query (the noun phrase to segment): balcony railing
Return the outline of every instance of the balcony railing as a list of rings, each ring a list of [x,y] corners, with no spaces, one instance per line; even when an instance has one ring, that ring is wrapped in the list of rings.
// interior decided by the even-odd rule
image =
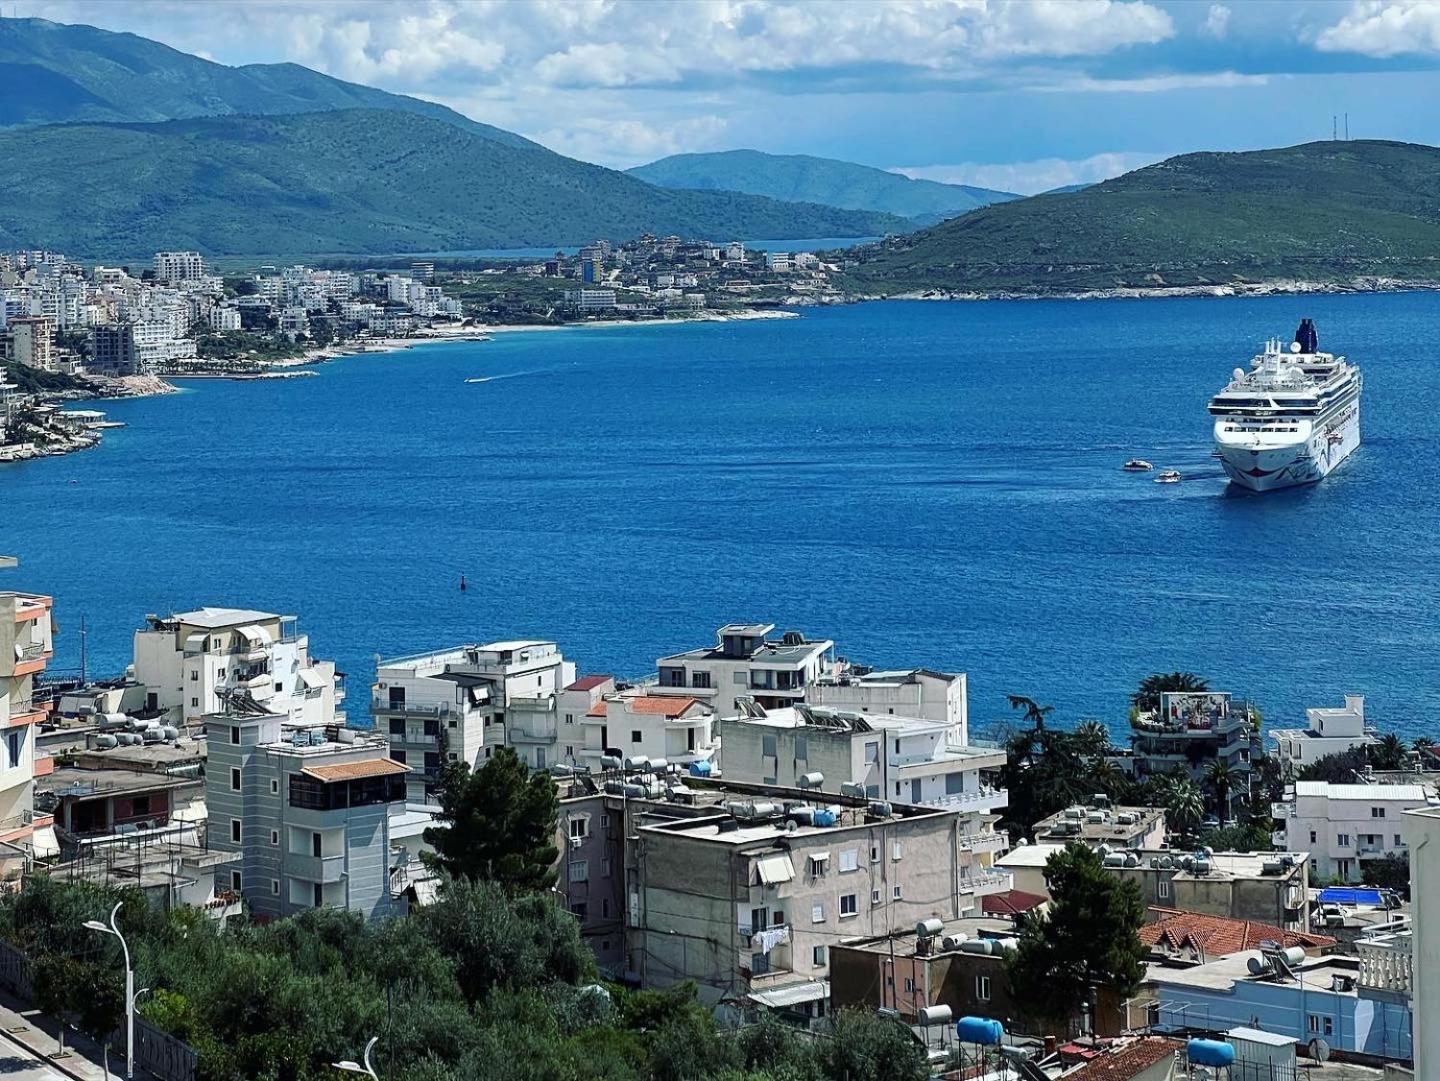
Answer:
[[[345,874],[345,855],[318,856],[288,853],[285,862],[285,871],[298,878],[313,882],[328,884],[341,881]]]
[[[1009,837],[1007,831],[997,830],[995,831],[977,832],[962,834],[958,839],[959,847],[961,851],[979,852],[1004,850],[1009,848]]]
[[[43,642],[36,642],[23,645],[16,644],[17,662],[26,662],[40,658],[45,652],[45,646]]]
[[[393,702],[383,699],[371,698],[371,709],[373,713],[421,718],[441,718],[461,712],[458,707],[449,703],[432,704]]]
[[[1000,788],[992,788],[987,786],[980,789],[944,795],[926,803],[936,807],[964,809],[968,808],[985,809],[1008,806],[1008,791]]]
[[[1007,891],[1013,888],[1013,877],[1007,873],[991,873],[959,879],[959,891],[979,897]]]

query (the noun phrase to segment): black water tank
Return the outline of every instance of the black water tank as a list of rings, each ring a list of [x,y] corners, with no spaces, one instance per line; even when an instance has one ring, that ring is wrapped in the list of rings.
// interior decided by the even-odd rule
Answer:
[[[1301,352],[1308,353],[1318,352],[1318,336],[1312,320],[1304,317],[1294,337],[1295,342],[1299,344]]]

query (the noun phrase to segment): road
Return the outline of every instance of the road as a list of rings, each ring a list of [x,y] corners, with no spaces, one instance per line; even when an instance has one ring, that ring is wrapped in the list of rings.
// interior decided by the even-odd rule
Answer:
[[[0,1039],[0,1078],[17,1081],[71,1081],[66,1075],[60,1072],[34,1054],[7,1039]]]

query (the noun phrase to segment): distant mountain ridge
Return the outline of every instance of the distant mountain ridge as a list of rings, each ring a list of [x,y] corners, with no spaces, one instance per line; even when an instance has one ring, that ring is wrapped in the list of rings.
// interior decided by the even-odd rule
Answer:
[[[256,64],[230,68],[136,35],[112,32],[85,25],[56,23],[36,18],[0,19],[0,126],[68,122],[151,122],[230,114],[272,115],[349,108],[388,108],[441,120],[465,130],[515,147],[539,145],[511,132],[471,120],[445,106],[336,79],[296,64]]]
[[[222,116],[148,124],[65,124],[0,130],[0,248],[51,247],[79,257],[112,257],[170,248],[195,249],[211,255],[379,254],[572,244],[599,236],[623,239],[648,231],[711,238],[881,235],[906,225],[895,216],[773,200],[734,192],[668,190],[531,145],[511,145],[436,119],[384,108],[260,116]]]
[[[738,191],[781,199],[890,213],[928,224],[971,211],[979,207],[1020,198],[1017,194],[976,187],[913,179],[897,173],[845,161],[802,155],[775,155],[753,150],[675,155],[627,170],[634,176],[663,187]]]
[[[1068,194],[1048,194],[989,207],[863,252],[849,274],[849,287],[858,292],[889,294],[930,291],[1051,294],[1117,288],[1194,287],[1292,280],[1335,283],[1374,278],[1419,281],[1440,281],[1440,148],[1384,141],[1330,141],[1255,152],[1186,154]]]

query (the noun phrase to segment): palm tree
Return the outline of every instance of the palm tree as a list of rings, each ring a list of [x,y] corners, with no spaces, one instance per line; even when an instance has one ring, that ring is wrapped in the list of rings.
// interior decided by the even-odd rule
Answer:
[[[1208,692],[1208,681],[1191,672],[1177,671],[1169,673],[1156,673],[1143,678],[1132,698],[1132,703],[1139,712],[1153,712],[1159,708],[1160,694],[1166,692]]]
[[[1101,758],[1094,765],[1091,772],[1091,780],[1096,791],[1103,791],[1113,795],[1126,781],[1125,775],[1112,759],[1106,758]]]
[[[1103,755],[1111,749],[1108,729],[1096,719],[1088,719],[1080,722],[1073,731],[1073,735],[1077,749],[1081,754]]]
[[[1020,695],[1006,695],[1008,702],[1012,709],[1022,711],[1024,720],[1028,723],[1038,732],[1044,731],[1046,718],[1053,712],[1053,706],[1041,706],[1034,700],[1028,697]]]
[[[1236,780],[1235,772],[1227,761],[1215,759],[1206,770],[1206,782],[1215,797],[1222,827],[1226,824],[1229,808],[1231,790]]]
[[[1371,762],[1377,768],[1384,770],[1399,770],[1406,767],[1408,755],[1407,747],[1398,736],[1392,733],[1386,735],[1376,744],[1371,747]]]
[[[1199,825],[1204,813],[1204,801],[1201,791],[1194,782],[1184,777],[1176,776],[1166,786],[1161,798],[1166,809],[1170,824],[1178,833],[1190,833]]]

